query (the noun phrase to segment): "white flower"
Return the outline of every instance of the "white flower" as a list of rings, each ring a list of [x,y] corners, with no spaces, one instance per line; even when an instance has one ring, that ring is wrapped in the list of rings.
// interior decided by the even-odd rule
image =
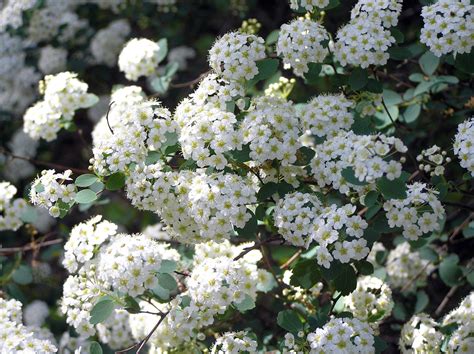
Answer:
[[[127,79],[134,81],[137,81],[140,76],[150,76],[155,73],[160,59],[158,55],[160,48],[158,44],[145,38],[134,38],[125,44],[118,58],[118,63],[120,71],[124,72]]]
[[[473,117],[458,125],[458,129],[453,146],[454,152],[458,157],[460,161],[460,165],[465,168],[474,176],[474,117]]]
[[[309,70],[308,63],[322,63],[328,53],[328,49],[323,46],[322,42],[329,40],[329,36],[325,28],[318,23],[308,19],[302,18],[298,18],[287,24],[282,25],[280,29],[276,50],[278,55],[282,58],[286,68],[292,68],[294,73],[299,76],[303,77],[305,73]]]
[[[296,10],[298,10],[300,7],[308,11],[312,11],[316,8],[322,9],[328,6],[330,0],[289,0],[291,9]]]
[[[420,41],[428,46],[433,54],[439,57],[445,54],[452,53],[455,55],[470,52],[474,43],[472,35],[474,28],[474,7],[469,0],[459,0],[455,1],[449,0],[438,0],[436,3],[422,8],[422,14],[424,26],[421,30]]]
[[[439,353],[443,337],[442,333],[438,331],[438,324],[430,317],[427,314],[421,313],[412,317],[402,328],[399,343],[399,348],[403,354],[420,353]]]
[[[68,52],[64,49],[60,48],[56,48],[51,46],[46,46],[41,49],[40,53],[40,57],[38,62],[38,66],[44,74],[54,74],[62,71],[66,69]]]
[[[214,344],[211,349],[211,354],[244,353],[253,354],[257,354],[257,342],[249,337],[248,337],[246,332],[227,332],[217,338]]]
[[[111,67],[115,66],[117,63],[118,56],[126,39],[130,32],[130,24],[125,20],[117,20],[112,22],[105,28],[98,31],[92,39],[90,45],[90,50],[96,62],[104,64]]]
[[[21,198],[13,199],[13,197],[17,192],[17,188],[8,182],[0,182],[0,231],[11,230],[16,231],[23,225],[22,216],[26,210],[27,206],[26,202]]]

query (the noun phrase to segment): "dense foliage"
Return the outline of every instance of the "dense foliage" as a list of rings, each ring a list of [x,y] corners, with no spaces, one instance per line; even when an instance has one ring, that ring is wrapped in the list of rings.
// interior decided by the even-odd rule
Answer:
[[[0,2],[0,353],[204,353],[393,353],[474,353],[474,264],[471,256],[474,232],[474,89],[473,85],[474,2],[469,0],[360,0],[356,1],[322,0],[259,1],[245,0],[65,0],[23,0]]]

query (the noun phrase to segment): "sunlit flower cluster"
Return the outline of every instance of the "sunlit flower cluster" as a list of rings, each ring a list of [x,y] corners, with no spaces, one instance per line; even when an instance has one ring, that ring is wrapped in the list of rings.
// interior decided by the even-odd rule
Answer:
[[[126,43],[119,55],[118,60],[118,64],[120,71],[124,72],[125,76],[128,80],[137,81],[142,76],[149,76],[155,73],[159,62],[159,55],[160,47],[157,43],[145,38],[135,38]]]
[[[36,327],[28,327],[22,324],[22,314],[21,310],[22,304],[16,300],[6,300],[0,297],[0,353],[30,353],[47,354],[57,352],[57,349],[51,340],[42,339],[41,331]],[[50,335],[50,331],[46,330],[47,332],[46,336]]]
[[[393,180],[397,178],[401,175],[403,157],[398,160],[392,158],[395,153],[405,153],[407,148],[400,139],[393,137],[388,137],[382,134],[372,135],[357,135],[351,131],[343,131],[338,134],[329,138],[322,144],[316,145],[316,155],[311,163],[312,171],[313,175],[320,187],[329,185],[343,193],[348,193],[351,189],[358,190],[362,190],[361,186],[352,184],[345,179],[341,174],[344,169],[351,168],[356,179],[361,182],[368,183],[373,183],[379,178],[385,176],[388,180]]]
[[[308,63],[322,63],[329,52],[323,43],[329,40],[329,35],[322,25],[310,19],[298,18],[287,24],[282,25],[280,29],[279,36],[276,48],[278,55],[282,57],[286,69],[292,68],[296,76],[302,76],[309,71]]]
[[[181,242],[188,243],[195,243],[207,240],[221,240],[229,238],[233,233],[233,227],[243,228],[252,215],[245,206],[256,202],[255,191],[250,180],[235,175],[218,173],[210,175],[200,172],[183,171],[179,173],[173,172],[163,172],[161,163],[147,166],[138,166],[127,181],[127,196],[136,207],[158,213],[169,227],[170,234]]]
[[[400,351],[404,354],[427,353],[438,353],[443,337],[442,333],[438,329],[438,324],[431,317],[424,313],[420,313],[412,317],[402,328],[399,343]]]
[[[325,207],[314,195],[296,192],[285,196],[279,201],[275,209],[275,223],[283,237],[290,243],[294,245],[308,247],[313,240],[319,244],[316,257],[319,264],[327,268],[335,258],[345,264],[352,259],[361,260],[369,253],[366,240],[361,238],[368,225],[359,215],[352,215],[355,211],[355,206],[348,204],[340,208],[335,205]],[[345,241],[342,233],[343,229],[348,236],[354,239]]]
[[[157,151],[166,143],[168,136],[176,131],[177,125],[172,119],[169,110],[163,107],[156,101],[143,101],[141,96],[132,86],[126,90],[133,93],[131,99],[122,98],[117,95],[112,95],[112,99],[117,98],[117,106],[112,102],[108,122],[106,117],[99,122],[93,133],[93,152],[94,156],[91,160],[92,168],[100,175],[107,175],[117,172],[127,172],[131,163],[143,163],[150,150]]]
[[[374,23],[381,23],[386,29],[397,25],[399,16],[402,9],[402,0],[358,0],[357,4],[354,7],[351,12],[351,19],[361,18]]]
[[[322,9],[328,6],[330,0],[289,0],[290,6],[293,10],[298,10],[301,8],[308,11],[312,11],[315,9]]]
[[[211,349],[212,354],[240,353],[257,354],[257,342],[253,339],[247,336],[246,332],[240,331],[242,332],[228,332],[217,338],[216,341]]]
[[[444,218],[445,212],[443,206],[436,196],[437,192],[428,188],[425,184],[418,182],[408,185],[407,192],[407,197],[404,199],[392,199],[388,200],[384,203],[383,207],[386,212],[388,223],[391,228],[398,227],[402,227],[403,231],[403,236],[412,241],[416,240],[422,235],[439,229],[441,220]]]
[[[388,277],[388,283],[394,288],[404,288],[408,290],[416,289],[418,285],[426,281],[429,274],[433,271],[434,267],[428,260],[422,258],[418,252],[410,250],[410,246],[408,242],[404,242],[396,246],[389,254],[386,263],[386,269]]]
[[[22,216],[26,209],[26,202],[21,198],[13,198],[17,192],[17,188],[8,182],[0,182],[0,231],[9,230],[15,231],[23,225]]]
[[[446,0],[438,0],[436,3],[422,8],[421,16],[423,17],[424,26],[421,30],[420,41],[428,46],[433,54],[439,57],[445,54],[452,53],[455,55],[470,52],[474,43],[473,37],[474,25],[474,5],[468,0],[460,0],[456,1]]]
[[[458,157],[460,161],[460,165],[465,168],[474,176],[474,116],[459,125],[458,129],[453,146],[454,152]]]
[[[350,110],[354,105],[354,103],[346,98],[343,94],[328,94],[324,95],[316,96],[301,108],[301,121],[304,130],[318,137],[329,136],[334,136],[342,130],[349,130],[354,121],[353,115]]]
[[[209,52],[209,64],[214,71],[220,76],[226,80],[240,82],[252,79],[259,71],[256,62],[266,57],[264,44],[264,40],[258,36],[245,34],[237,32],[232,32],[226,34],[217,40]]]
[[[442,321],[443,326],[457,324],[458,326],[449,338],[447,344],[448,352],[457,353],[471,353],[474,349],[474,294],[472,291],[461,303],[458,307],[449,313]]]
[[[308,335],[307,339],[311,348],[310,354],[325,353],[375,353],[373,332],[367,323],[354,318],[333,318],[321,328],[316,329],[316,331]]]
[[[74,183],[70,183],[72,172],[71,170],[68,170],[63,173],[59,173],[54,170],[43,170],[40,176],[33,181],[30,191],[30,201],[34,204],[48,209],[51,216],[56,217],[60,216],[62,210],[67,210],[68,208],[64,205],[68,205],[73,202],[77,191],[76,187]]]
[[[97,99],[95,95],[87,93],[88,85],[77,78],[77,74],[69,72],[63,72],[56,75],[47,75],[44,80],[40,82],[40,90],[44,95],[44,100],[38,102],[27,110],[24,116],[24,131],[36,140],[41,138],[50,141],[56,139],[59,130],[71,124],[76,110],[89,107],[96,103]]]
[[[291,101],[289,102],[277,97],[272,97],[264,96],[256,98],[253,102],[253,107],[247,114],[242,122],[240,128],[242,133],[244,144],[249,144],[251,159],[258,163],[262,164],[269,160],[276,160],[280,161],[282,166],[288,166],[296,161],[296,152],[301,145],[298,139],[301,133],[299,120],[296,115],[294,107]]]
[[[388,285],[378,278],[371,276],[365,276],[358,279],[357,288],[347,297],[346,304],[355,317],[363,321],[374,322],[378,322],[385,318],[390,316],[394,303],[392,299],[392,291]]]

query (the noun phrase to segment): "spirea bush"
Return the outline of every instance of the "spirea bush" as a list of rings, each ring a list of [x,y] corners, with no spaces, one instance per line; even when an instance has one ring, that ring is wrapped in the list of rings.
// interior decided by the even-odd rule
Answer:
[[[0,353],[233,353],[370,353],[474,353],[474,91],[474,2],[470,0],[298,0],[262,1],[240,0],[80,0],[74,1],[22,0],[1,3],[0,17]]]

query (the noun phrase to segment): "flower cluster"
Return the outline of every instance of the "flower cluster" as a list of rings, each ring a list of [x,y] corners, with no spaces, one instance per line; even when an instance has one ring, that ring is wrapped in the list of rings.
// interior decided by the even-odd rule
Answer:
[[[296,79],[294,78],[289,79],[284,77],[280,77],[278,81],[279,82],[271,83],[265,90],[265,95],[268,96],[275,96],[283,98],[286,98],[291,92],[296,82]]]
[[[40,89],[44,94],[44,100],[37,103],[26,111],[24,118],[24,131],[35,140],[42,138],[47,141],[51,141],[55,139],[59,130],[71,123],[75,112],[77,109],[89,107],[96,103],[97,99],[95,95],[87,93],[88,85],[77,78],[77,74],[69,72],[63,72],[56,75],[47,75],[44,80],[40,82]]]
[[[151,239],[139,234],[133,235],[119,234],[112,239],[107,246],[101,249],[98,262],[98,278],[116,291],[133,296],[141,295],[147,289],[153,288],[157,283],[156,273],[160,267],[161,261],[160,252],[156,247],[157,243]]]
[[[41,49],[40,53],[40,57],[38,61],[38,66],[41,71],[45,74],[53,74],[61,72],[66,69],[68,51],[62,48],[57,48],[50,46],[46,46]]]
[[[216,341],[211,349],[211,354],[241,353],[256,354],[257,352],[257,343],[253,338],[248,337],[247,332],[242,331],[240,332],[228,332],[217,338]]]
[[[90,49],[94,58],[97,63],[102,63],[108,66],[112,67],[116,65],[118,56],[127,37],[131,31],[129,23],[125,20],[117,20],[110,23],[106,28],[99,30],[91,40]]]
[[[225,80],[239,82],[252,79],[259,71],[256,62],[266,57],[265,51],[264,40],[258,36],[245,34],[237,32],[232,32],[226,34],[217,40],[209,52],[209,64],[214,71]]]
[[[403,227],[403,236],[412,241],[416,240],[422,235],[439,229],[439,222],[444,218],[445,212],[441,203],[436,196],[437,192],[428,188],[424,183],[417,182],[407,186],[407,197],[404,199],[392,199],[388,200],[384,203],[383,207],[386,212],[388,223],[391,228],[399,227]]]
[[[422,353],[435,353],[439,352],[443,336],[438,330],[438,324],[430,317],[423,312],[412,317],[402,328],[399,343],[399,348],[403,354]]]
[[[16,300],[6,300],[0,297],[0,353],[29,353],[48,354],[57,352],[57,349],[51,340],[42,339],[41,331],[36,327],[28,327],[22,324],[21,320],[22,316],[21,310],[22,304]],[[46,336],[51,336],[50,332],[46,330],[47,331]]]
[[[386,29],[397,25],[399,16],[402,9],[402,0],[359,0],[352,10],[351,15],[351,19],[362,18],[369,22],[382,24]]]
[[[278,56],[282,57],[285,68],[292,68],[295,75],[303,77],[309,70],[308,63],[322,63],[329,52],[322,42],[329,41],[329,35],[323,26],[316,22],[310,19],[298,18],[287,24],[282,25],[280,29],[279,36],[276,48]]]
[[[193,158],[199,167],[206,167],[210,166],[220,170],[224,169],[228,162],[223,153],[237,149],[242,150],[241,141],[239,137],[237,125],[237,119],[233,113],[224,111],[206,105],[195,107],[191,115],[186,115],[186,121],[182,121],[183,115],[178,115],[180,119],[177,124],[182,124],[179,137],[183,155],[185,159]]]
[[[316,329],[316,331],[308,335],[307,339],[311,348],[310,354],[325,353],[375,353],[373,332],[368,324],[357,319],[345,318],[333,318],[321,328]]]
[[[395,39],[391,34],[389,30],[385,28],[379,23],[368,20],[363,16],[357,16],[339,30],[337,34],[337,40],[334,46],[334,55],[338,62],[343,66],[349,65],[359,66],[366,69],[369,65],[385,65],[390,57],[387,51],[390,46],[395,43]]]
[[[393,137],[388,137],[382,134],[372,135],[357,135],[351,131],[342,131],[336,135],[327,139],[324,143],[316,146],[316,154],[311,163],[312,172],[320,188],[329,185],[343,193],[348,193],[351,189],[358,190],[362,190],[361,186],[351,184],[341,175],[342,171],[348,168],[352,168],[355,176],[360,182],[373,183],[379,178],[383,176],[390,180],[398,178],[401,174],[403,158],[401,156],[400,161],[389,159],[396,153],[405,153],[407,148],[400,139]]]
[[[188,243],[197,243],[206,240],[221,240],[229,238],[233,233],[233,227],[243,228],[252,215],[245,206],[256,202],[255,191],[250,180],[236,175],[217,173],[210,175],[200,172],[161,172],[161,163],[147,166],[138,166],[127,181],[127,196],[137,208],[156,212],[170,228],[170,233],[181,242]]]
[[[330,136],[334,136],[342,130],[349,130],[354,121],[353,115],[349,109],[354,107],[354,103],[346,98],[343,94],[328,94],[326,95],[316,96],[301,108],[300,112],[303,129],[307,132],[318,137]]]
[[[68,170],[63,173],[58,173],[54,170],[43,170],[40,176],[35,179],[32,184],[29,197],[32,203],[48,209],[51,216],[56,217],[60,216],[61,210],[68,209],[61,204],[69,204],[74,201],[77,190],[74,183],[70,183],[66,184],[66,181],[71,181],[72,170]]]
[[[322,9],[328,6],[330,0],[290,0],[290,8],[294,10],[298,10],[301,8],[311,12],[316,8]]]
[[[403,242],[395,247],[389,254],[387,259],[386,268],[389,284],[394,288],[399,288],[406,287],[408,283],[409,285],[406,290],[416,289],[419,283],[425,282],[429,274],[433,271],[434,267],[428,260],[422,259],[419,253],[411,251],[409,243]]]
[[[319,245],[316,256],[318,263],[324,267],[329,268],[331,260],[336,259],[343,263],[347,263],[352,259],[359,260],[364,258],[369,252],[366,239],[361,238],[368,225],[359,215],[352,215],[355,211],[355,206],[348,204],[340,208],[335,205],[326,207],[313,195],[296,192],[281,198],[275,208],[275,224],[285,239],[292,245],[308,247],[312,241],[316,241]],[[346,240],[342,239],[342,229],[352,240]]]
[[[420,154],[416,158],[418,162],[423,162],[418,165],[420,170],[430,174],[431,177],[436,176],[440,176],[444,175],[445,169],[444,164],[451,162],[451,158],[446,156],[448,153],[436,145],[434,145],[427,149],[422,150]]]
[[[474,43],[472,38],[472,34],[474,30],[474,5],[468,0],[460,0],[456,1],[446,0],[439,0],[431,5],[422,7],[422,14],[424,25],[421,30],[420,41],[428,46],[433,54],[439,57],[445,54],[451,53],[455,54],[469,53]]]
[[[117,225],[114,224],[106,220],[102,220],[102,216],[98,215],[91,219],[75,226],[71,231],[70,236],[64,247],[65,252],[63,262],[64,267],[71,273],[76,272],[77,269],[93,258],[97,247],[101,245],[117,232]]]
[[[299,120],[296,116],[295,108],[292,103],[277,97],[270,97],[264,96],[254,99],[252,108],[246,115],[240,126],[244,144],[249,144],[251,159],[260,164],[264,163],[268,160],[276,160],[280,161],[282,166],[288,166],[296,161],[296,154],[301,145],[298,139],[301,134]]]
[[[109,317],[104,322],[97,325],[97,334],[101,342],[107,344],[112,349],[116,350],[126,348],[134,344],[134,338],[133,338],[129,323],[130,314],[126,311],[121,309],[115,309]]]
[[[49,308],[47,304],[43,301],[38,300],[34,300],[34,301],[27,305],[23,311],[23,315],[24,323],[29,326],[41,327],[44,323],[49,314]]]
[[[0,182],[0,231],[9,230],[15,231],[20,228],[23,224],[23,222],[21,218],[26,209],[26,202],[21,198],[12,199],[17,192],[17,188],[8,182]]]
[[[474,176],[474,116],[459,125],[458,129],[453,146],[454,152],[458,157],[460,161],[460,165],[465,168]]]
[[[135,38],[126,43],[119,55],[118,60],[118,64],[120,71],[124,72],[125,76],[128,80],[137,81],[140,76],[149,76],[155,73],[159,62],[159,55],[160,47],[157,43],[145,38]]]
[[[443,320],[443,326],[453,324],[457,324],[458,326],[449,339],[447,343],[448,352],[457,353],[471,353],[474,349],[474,292],[471,292],[461,303],[459,307],[450,312]]]
[[[355,317],[363,321],[372,322],[378,322],[387,317],[390,316],[394,303],[392,299],[392,292],[389,286],[381,280],[372,276],[365,276],[358,279],[357,288],[347,297],[346,304]]]
[[[98,123],[93,133],[93,151],[94,157],[90,161],[95,172],[100,175],[107,175],[117,172],[127,172],[130,165],[144,162],[149,150],[156,151],[167,141],[167,136],[175,132],[177,127],[176,123],[172,119],[171,114],[168,109],[164,108],[156,101],[144,101],[140,93],[133,86],[121,90],[120,94],[112,95],[112,100],[117,98],[117,105],[112,103],[108,122],[106,116]],[[128,92],[132,93],[131,97],[124,94]]]

